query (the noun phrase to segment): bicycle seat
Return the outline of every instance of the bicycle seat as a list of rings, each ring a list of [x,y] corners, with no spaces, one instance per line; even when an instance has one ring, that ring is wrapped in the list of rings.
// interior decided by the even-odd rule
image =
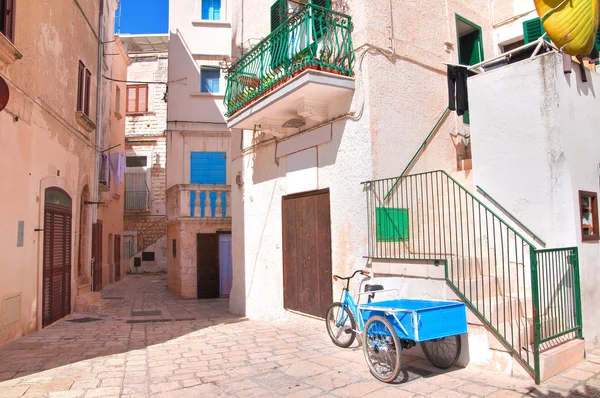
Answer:
[[[365,287],[364,291],[367,292],[371,292],[375,291],[384,290],[384,288],[382,285],[374,284],[366,284]]]

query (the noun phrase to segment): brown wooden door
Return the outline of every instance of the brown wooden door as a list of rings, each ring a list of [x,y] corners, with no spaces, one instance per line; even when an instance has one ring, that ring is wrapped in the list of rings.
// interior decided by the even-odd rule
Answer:
[[[93,268],[93,291],[98,292],[102,290],[102,249],[103,225],[101,220],[98,220],[97,223],[93,224],[92,233],[92,246]]]
[[[332,275],[330,206],[329,189],[283,197],[282,201],[283,245],[283,264],[284,308],[324,318],[328,307],[332,302]]]
[[[115,275],[115,280],[118,281],[121,279],[121,236],[119,235],[115,235],[114,244],[114,253]]]
[[[219,244],[219,238],[217,234],[197,234],[197,276],[198,298],[219,298],[219,290],[220,284],[219,275],[219,256],[218,252]]]
[[[71,208],[53,204],[45,203],[44,228],[43,273],[43,305],[42,327],[45,327],[71,313],[71,237],[72,219]]]

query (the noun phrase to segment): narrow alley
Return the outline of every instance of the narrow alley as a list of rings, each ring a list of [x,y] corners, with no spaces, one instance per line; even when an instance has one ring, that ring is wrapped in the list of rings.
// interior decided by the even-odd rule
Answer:
[[[290,314],[286,319],[269,322],[239,318],[227,312],[227,301],[223,299],[209,300],[181,299],[166,290],[166,275],[131,275],[102,291],[102,297],[112,303],[104,313],[77,313],[41,331],[22,338],[0,349],[0,397],[108,397],[113,396],[136,397],[155,396],[198,397],[202,396],[253,397],[279,396],[310,397],[314,396],[367,397],[519,397],[600,396],[600,350],[589,353],[586,361],[539,386],[530,379],[510,378],[472,370],[455,368],[442,372],[424,360],[403,355],[403,370],[396,384],[387,385],[377,381],[370,375],[361,350],[356,343],[349,349],[340,349],[332,344],[321,321]]]

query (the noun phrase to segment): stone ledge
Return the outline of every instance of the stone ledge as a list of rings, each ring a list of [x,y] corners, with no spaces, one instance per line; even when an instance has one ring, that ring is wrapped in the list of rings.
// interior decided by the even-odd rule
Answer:
[[[7,37],[0,33],[0,65],[9,65],[22,58],[23,56]]]
[[[77,110],[76,114],[76,118],[79,125],[80,124],[86,131],[91,132],[96,129],[96,124],[86,115],[82,112]]]

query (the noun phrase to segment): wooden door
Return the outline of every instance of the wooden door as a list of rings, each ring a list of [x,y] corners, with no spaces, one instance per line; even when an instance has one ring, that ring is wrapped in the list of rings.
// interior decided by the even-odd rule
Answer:
[[[43,261],[43,293],[42,304],[43,308],[42,327],[46,327],[71,313],[71,243],[72,215],[70,207],[46,202],[44,214],[44,238]],[[66,199],[68,196],[57,190],[52,190],[52,194],[63,195]]]
[[[121,279],[121,236],[119,235],[115,235],[114,244],[114,253],[115,275],[115,280],[118,281]]]
[[[218,298],[220,285],[219,272],[219,236],[216,234],[197,234],[197,276],[198,298]]]
[[[330,208],[329,189],[287,196],[282,199],[283,262],[284,308],[324,318],[328,307],[332,302],[332,274]]]
[[[98,292],[102,290],[102,249],[103,225],[101,220],[98,220],[96,224],[93,224],[92,233],[92,246],[93,268],[93,291]]]

